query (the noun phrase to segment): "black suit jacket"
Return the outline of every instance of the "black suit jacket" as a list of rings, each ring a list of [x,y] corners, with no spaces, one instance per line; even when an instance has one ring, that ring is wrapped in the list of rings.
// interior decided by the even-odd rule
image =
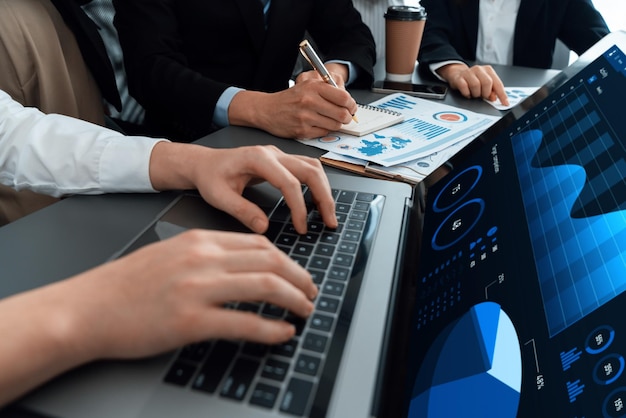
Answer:
[[[514,32],[513,65],[540,68],[550,68],[556,39],[560,39],[569,48],[579,54],[586,50],[609,32],[605,22],[590,0],[521,0]],[[430,74],[428,64],[451,60],[472,61],[476,59],[478,28],[479,0],[422,0],[421,4],[427,9],[427,20],[418,59],[421,74]]]
[[[257,91],[274,92],[287,88],[299,53],[298,46],[307,31],[315,41],[323,58],[349,60],[358,67],[361,75],[355,84],[369,88],[373,77],[373,65],[375,61],[375,45],[372,35],[349,0],[272,0],[268,20],[268,30],[265,29],[261,2],[257,0],[114,0],[116,11],[115,23],[124,53],[130,92],[146,108],[146,122],[160,126],[158,133],[180,140],[194,139],[211,131],[211,122],[217,101],[227,87],[234,86]]]
[[[122,105],[116,83],[114,71],[103,41],[98,31],[98,27],[87,15],[79,5],[90,2],[92,0],[51,0],[76,38],[79,48],[88,68],[93,76],[104,98],[120,112]]]

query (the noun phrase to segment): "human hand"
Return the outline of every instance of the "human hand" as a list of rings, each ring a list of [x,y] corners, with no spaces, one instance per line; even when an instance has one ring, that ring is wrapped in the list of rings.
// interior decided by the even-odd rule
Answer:
[[[300,184],[305,184],[309,187],[315,203],[326,225],[332,228],[337,226],[334,203],[327,177],[319,160],[304,156],[287,154],[272,146],[256,146],[227,149],[215,149],[198,145],[161,142],[154,146],[150,162],[150,177],[154,188],[158,190],[175,189],[197,189],[205,200],[213,206],[230,214],[257,233],[264,233],[270,223],[262,209],[242,196],[243,189],[250,184],[265,180],[281,191],[290,209],[294,226],[299,233],[304,234],[307,229],[307,212]]]
[[[306,271],[263,236],[252,234],[198,230],[191,230],[163,241],[143,247],[128,255],[65,280],[8,298],[0,302],[0,329],[8,342],[0,346],[0,362],[3,372],[0,378],[0,406],[5,404],[55,376],[77,366],[94,360],[108,358],[134,358],[148,356],[207,339],[242,339],[268,344],[289,340],[295,333],[294,326],[284,321],[268,319],[253,313],[224,308],[226,303],[234,301],[252,302],[265,301],[280,306],[297,315],[307,317],[313,310],[312,300],[317,294],[317,288]]]
[[[66,304],[64,308],[75,323],[76,334],[88,352],[94,354],[94,358],[126,358],[147,356],[194,342],[213,338],[241,339],[270,344],[286,341],[295,334],[294,326],[286,322],[268,319],[255,314],[224,308],[225,303],[236,301],[252,302],[267,301],[305,318],[314,310],[312,300],[318,293],[309,273],[261,235],[192,230],[155,244],[144,247],[127,256],[75,277],[64,284]]]
[[[336,63],[326,63],[325,66],[337,86],[341,88],[345,88],[346,83],[348,79],[349,73],[348,66],[344,64]],[[300,73],[295,80],[296,84],[303,81],[308,80],[323,80],[320,74],[317,71],[312,70],[306,71]]]
[[[456,89],[464,96],[468,98],[483,98],[492,101],[499,99],[502,104],[508,106],[509,102],[502,82],[491,65],[475,65],[471,67],[461,63],[454,63],[442,67],[436,71],[449,83],[451,88]]]
[[[338,88],[324,82],[316,72],[308,72],[300,75],[296,83],[293,87],[274,93],[265,93],[249,91],[241,91],[235,95],[229,107],[229,120],[232,125],[256,127],[279,137],[300,139],[320,137],[337,130],[344,124],[350,123],[352,116],[357,110],[356,102],[345,89],[341,88],[343,82],[341,77],[337,77]]]

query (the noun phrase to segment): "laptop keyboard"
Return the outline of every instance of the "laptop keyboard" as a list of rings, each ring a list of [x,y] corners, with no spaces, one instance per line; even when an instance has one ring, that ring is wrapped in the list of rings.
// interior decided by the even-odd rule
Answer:
[[[339,224],[338,229],[330,229],[325,226],[311,199],[310,191],[303,189],[308,211],[308,233],[298,235],[290,221],[290,210],[282,199],[270,215],[270,225],[266,235],[276,246],[309,271],[320,290],[315,302],[316,308],[307,320],[269,303],[229,303],[229,308],[253,312],[265,317],[286,320],[296,326],[296,336],[283,344],[270,346],[256,343],[222,340],[201,342],[184,347],[177,353],[164,378],[164,382],[211,396],[217,396],[237,402],[243,402],[267,410],[276,410],[296,416],[325,416],[361,283],[366,259],[377,225],[384,198],[378,195],[342,190],[333,190]]]

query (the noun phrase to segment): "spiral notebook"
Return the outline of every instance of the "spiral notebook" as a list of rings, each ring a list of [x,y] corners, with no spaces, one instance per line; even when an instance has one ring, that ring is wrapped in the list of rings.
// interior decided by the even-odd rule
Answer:
[[[339,132],[357,136],[363,136],[373,132],[390,126],[403,121],[404,117],[401,113],[387,109],[369,105],[359,104],[358,109],[355,115],[359,122],[351,121],[349,124],[343,125]]]

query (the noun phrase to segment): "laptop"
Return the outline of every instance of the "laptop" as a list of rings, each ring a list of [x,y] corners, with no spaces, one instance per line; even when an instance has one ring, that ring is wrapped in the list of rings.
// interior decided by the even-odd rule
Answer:
[[[12,408],[20,413],[30,412],[47,417],[116,417],[218,417],[361,416],[370,416],[372,408],[371,399],[385,371],[379,365],[385,353],[391,319],[404,270],[404,253],[407,243],[410,221],[417,214],[413,209],[414,188],[407,184],[363,177],[337,171],[328,175],[335,199],[339,228],[326,228],[307,188],[303,185],[303,193],[309,209],[307,235],[297,235],[290,221],[290,211],[279,191],[267,183],[251,186],[243,194],[262,208],[271,220],[266,236],[310,272],[320,291],[315,301],[316,310],[306,321],[272,304],[231,302],[225,308],[251,311],[271,319],[282,319],[293,323],[298,330],[296,336],[283,344],[271,346],[240,341],[201,341],[160,356],[136,361],[101,361],[69,372],[24,397]],[[171,237],[190,228],[198,228],[242,232],[251,232],[231,216],[211,207],[195,191],[180,194],[137,236],[110,258],[115,259],[144,245]],[[295,142],[291,143],[299,148],[304,146]]]
[[[349,235],[340,254],[349,254],[350,242],[357,242],[354,257],[333,257],[329,265],[346,269],[314,276],[322,290],[315,313],[302,325],[295,345],[265,348],[232,341],[211,341],[142,361],[97,363],[68,373],[18,402],[20,408],[55,417],[278,417],[300,416],[323,417],[618,417],[626,415],[626,328],[624,324],[626,277],[626,125],[623,121],[623,99],[626,95],[626,32],[610,33],[571,66],[509,112],[450,161],[451,172],[427,188],[423,184],[413,192],[400,184],[331,173],[329,177],[339,205],[348,213],[337,243]],[[210,209],[197,196],[186,194],[176,199],[125,251],[174,234],[191,226],[240,230],[231,219]],[[255,188],[247,193],[271,214],[280,213],[271,189]],[[273,235],[279,248],[288,244],[290,231],[287,218]],[[259,314],[273,314],[272,306],[243,306],[233,301],[232,309],[258,310]],[[355,221],[363,222],[363,234],[354,234]],[[202,366],[217,351],[221,361]],[[298,239],[289,254],[299,258]],[[251,378],[246,371],[252,362],[257,366]],[[342,307],[332,313],[325,309],[334,304]],[[356,206],[342,207],[344,197]],[[211,380],[212,392],[201,389]],[[321,228],[319,235],[335,233]]]

